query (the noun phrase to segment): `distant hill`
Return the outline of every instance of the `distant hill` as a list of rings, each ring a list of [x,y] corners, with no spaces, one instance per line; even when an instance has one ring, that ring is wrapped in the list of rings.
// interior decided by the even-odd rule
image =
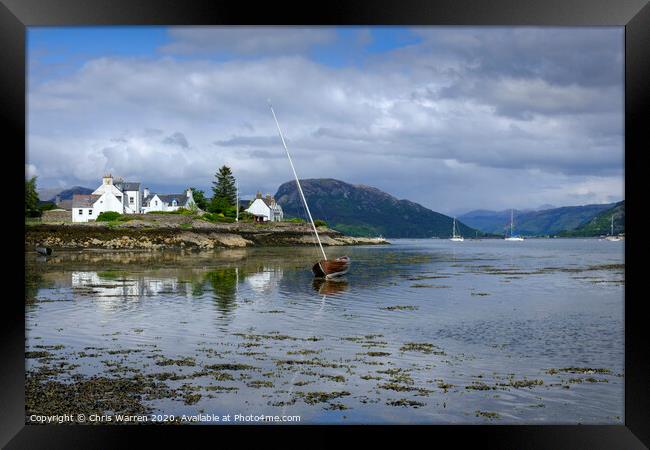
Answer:
[[[564,231],[557,235],[567,237],[594,237],[611,234],[611,223],[612,215],[614,218],[614,235],[625,233],[625,202],[621,201],[612,207],[601,212],[575,229]]]
[[[452,218],[428,209],[416,203],[406,200],[400,200],[376,188],[363,185],[353,185],[334,179],[308,179],[300,181],[314,219],[324,219],[331,228],[353,236],[379,236],[401,238],[427,238],[432,237],[449,238],[452,231]],[[297,189],[295,181],[282,183],[275,195],[276,201],[281,205],[286,216],[307,218]],[[456,222],[460,233],[467,237],[474,237],[477,231],[460,222]]]
[[[600,204],[562,207],[544,210],[530,211],[514,211],[514,222],[516,234],[531,236],[538,236],[555,235],[566,230],[573,230],[587,222],[605,210],[612,208],[616,204]],[[488,233],[503,234],[510,222],[510,210],[498,211],[476,210],[459,216],[459,219],[468,225]]]
[[[40,200],[46,202],[54,202],[57,196],[59,196],[61,200],[71,200],[75,194],[82,194],[87,195],[92,193],[95,189],[92,189],[80,186],[73,186],[71,188],[52,193],[52,191],[44,190],[43,193],[50,195],[49,197],[41,196],[39,193]]]

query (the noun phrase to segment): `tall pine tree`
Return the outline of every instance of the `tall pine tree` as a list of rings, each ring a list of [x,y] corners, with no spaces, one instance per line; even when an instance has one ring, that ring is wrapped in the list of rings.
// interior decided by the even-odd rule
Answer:
[[[218,171],[215,175],[216,181],[213,181],[213,185],[212,189],[213,193],[213,202],[218,201],[225,202],[229,205],[236,205],[236,190],[235,179],[230,168],[224,165]]]

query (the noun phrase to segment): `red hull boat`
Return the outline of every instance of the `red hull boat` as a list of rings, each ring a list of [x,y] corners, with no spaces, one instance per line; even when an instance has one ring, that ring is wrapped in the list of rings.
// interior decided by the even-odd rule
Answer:
[[[350,267],[350,257],[345,256],[332,260],[321,260],[312,267],[313,274],[317,277],[332,278],[341,276],[348,272]]]

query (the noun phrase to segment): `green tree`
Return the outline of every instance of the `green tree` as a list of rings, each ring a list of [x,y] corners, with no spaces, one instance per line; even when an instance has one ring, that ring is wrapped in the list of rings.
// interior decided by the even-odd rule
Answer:
[[[197,206],[199,208],[204,211],[207,210],[209,202],[205,195],[204,191],[191,187],[192,195]]]
[[[236,206],[232,204],[224,197],[213,197],[208,207],[208,211],[212,213],[221,214],[227,217],[236,217]]]
[[[213,181],[213,197],[212,201],[213,203],[219,199],[223,199],[227,201],[229,205],[236,205],[236,192],[235,179],[230,168],[224,165],[218,171],[215,175],[216,181]]]
[[[36,175],[29,180],[25,180],[25,217],[37,217],[41,215],[41,212],[38,206],[39,200],[38,195],[36,191]]]

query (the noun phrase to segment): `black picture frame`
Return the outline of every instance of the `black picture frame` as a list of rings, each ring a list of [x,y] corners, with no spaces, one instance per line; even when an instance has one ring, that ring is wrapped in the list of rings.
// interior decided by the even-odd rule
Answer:
[[[272,440],[280,432],[291,432],[296,444],[325,443],[336,445],[351,432],[370,431],[375,438],[382,438],[388,433],[401,435],[408,446],[413,431],[435,434],[436,440],[447,438],[457,446],[470,440],[501,448],[646,448],[650,443],[648,384],[648,348],[643,307],[644,295],[633,296],[634,289],[639,283],[641,266],[635,263],[644,247],[640,224],[642,193],[632,185],[643,179],[643,156],[649,149],[647,137],[650,97],[650,7],[647,0],[503,0],[493,1],[357,0],[353,2],[293,3],[191,0],[172,2],[167,0],[0,0],[0,25],[2,64],[0,84],[0,113],[12,146],[4,149],[4,156],[16,156],[16,165],[24,162],[19,149],[25,149],[26,27],[76,25],[265,25],[454,25],[625,26],[625,191],[626,203],[625,376],[625,425],[617,426],[481,426],[371,426],[326,427],[322,426],[167,427],[31,425],[24,424],[24,304],[19,294],[24,284],[18,286],[16,295],[5,296],[1,344],[3,361],[0,377],[1,402],[0,443],[7,448],[84,448],[128,446],[134,438],[186,440],[187,433],[207,439],[216,432],[221,442],[225,435],[252,430]],[[13,239],[18,262],[25,251],[20,239]],[[15,215],[15,232],[25,231],[22,217]],[[15,176],[17,188],[22,169],[5,171],[5,175]],[[20,265],[11,261],[14,270],[25,275]],[[316,434],[305,441],[302,435],[306,432]],[[284,437],[278,443],[285,446],[291,440]]]

